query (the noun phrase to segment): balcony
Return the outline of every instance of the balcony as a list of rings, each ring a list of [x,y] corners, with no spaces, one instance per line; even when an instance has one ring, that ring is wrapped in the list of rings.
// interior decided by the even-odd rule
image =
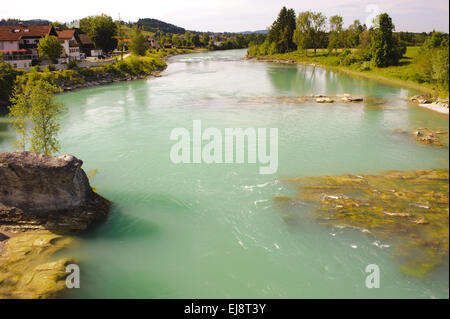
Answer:
[[[37,49],[37,44],[31,44],[19,43],[19,49]]]

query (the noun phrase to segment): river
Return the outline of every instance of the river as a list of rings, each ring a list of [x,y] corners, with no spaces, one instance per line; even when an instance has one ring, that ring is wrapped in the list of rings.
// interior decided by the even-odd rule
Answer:
[[[448,167],[448,148],[438,148],[418,144],[410,136],[391,132],[398,129],[410,131],[418,127],[448,128],[448,117],[407,103],[400,98],[416,93],[407,90],[345,75],[310,66],[283,65],[242,60],[245,49],[191,54],[172,57],[162,77],[108,85],[62,94],[57,99],[69,108],[62,116],[60,139],[63,153],[70,153],[84,160],[84,171],[99,170],[90,180],[97,191],[114,203],[109,219],[96,230],[83,236],[69,252],[81,262],[81,287],[67,297],[100,298],[425,298],[449,298],[448,262],[423,279],[414,278],[401,273],[392,256],[392,242],[380,243],[360,232],[344,230],[333,231],[316,222],[306,210],[304,220],[294,226],[285,222],[281,208],[274,203],[274,196],[296,193],[283,179],[291,177],[352,173],[364,174],[389,169],[405,170]],[[174,143],[169,138],[173,128],[186,128],[192,132],[193,120],[201,120],[204,128],[278,128],[279,142],[278,171],[271,175],[259,175],[257,164],[173,164],[168,156]],[[371,96],[370,102],[346,104],[293,103],[293,97],[314,94],[339,94],[344,93]],[[381,272],[380,289],[367,289],[365,267],[370,264],[378,264]],[[10,135],[4,118],[0,123],[0,151],[12,150]],[[382,106],[375,102],[384,99]]]

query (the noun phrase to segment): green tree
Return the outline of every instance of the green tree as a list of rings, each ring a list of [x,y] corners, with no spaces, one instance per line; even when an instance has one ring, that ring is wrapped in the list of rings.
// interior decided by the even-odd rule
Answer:
[[[179,39],[177,34],[173,34],[171,40],[172,38],[172,44],[176,47],[180,46],[180,39]]]
[[[184,35],[184,44],[182,45],[187,46],[191,46],[192,44],[192,35],[190,31],[186,31]]]
[[[270,28],[268,33],[267,38],[268,43],[276,43],[276,53],[283,53],[292,51],[296,49],[296,45],[293,41],[293,37],[296,26],[296,17],[294,9],[288,9],[284,6],[279,13],[279,15]]]
[[[80,20],[80,28],[83,32],[87,34],[90,39],[94,44],[96,48],[101,49],[105,52],[110,52],[114,50],[117,46],[118,42],[117,35],[118,31],[117,26],[114,22],[112,18],[107,15],[103,14],[98,16],[91,16],[84,18]]]
[[[145,37],[140,29],[136,26],[135,25],[133,32],[131,40],[130,49],[132,53],[139,56],[143,56],[145,55],[148,48],[148,44]]]
[[[31,151],[40,152],[49,155],[59,151],[60,147],[57,137],[60,127],[57,118],[59,114],[64,110],[63,106],[54,102],[54,94],[60,91],[58,88],[43,80],[29,80],[24,85],[15,88],[13,96],[11,100],[10,112],[9,116],[13,127],[19,136],[15,143],[16,148],[25,149],[29,142]]]
[[[296,43],[299,50],[301,49],[305,50],[305,56],[307,56],[307,49],[311,47],[311,35],[312,25],[311,16],[311,12],[307,11],[308,12],[301,12],[298,17],[296,21],[296,28],[294,32],[294,36],[293,39]]]
[[[370,48],[374,65],[378,67],[386,67],[386,66],[398,64],[398,62],[405,52],[406,48],[400,46],[396,38],[394,38],[393,33],[395,28],[390,17],[386,12],[378,16],[375,20],[376,24],[375,27],[371,33],[371,43]]]
[[[359,20],[355,20],[348,28],[346,31],[345,41],[347,46],[353,48],[359,46],[360,42],[360,36],[365,29],[367,28],[361,24]]]
[[[14,83],[15,80],[18,75],[24,72],[13,68],[9,63],[0,62],[0,103],[7,105],[11,95],[13,91]],[[0,55],[0,60],[2,59]]]
[[[445,49],[440,49],[435,52],[432,57],[432,79],[437,82],[438,85],[443,89],[448,89],[449,85],[449,51],[448,47]]]
[[[203,47],[207,47],[209,43],[209,34],[207,33],[203,33],[202,38],[201,40],[202,44]]]
[[[443,33],[433,31],[431,35],[432,36],[427,37],[423,45],[423,48],[427,50],[440,47],[442,42],[447,38],[447,42],[448,40],[448,35],[444,35]]]
[[[196,35],[193,35],[192,39],[192,43],[194,46],[195,47],[200,47],[201,44],[199,35],[198,34],[194,34]]]
[[[118,20],[116,24],[117,26],[117,35],[114,37],[117,39],[118,43],[118,50],[120,50],[121,54],[121,60],[123,60],[125,45],[124,39],[125,39],[124,34],[121,23],[122,25],[121,19],[119,14],[119,22]]]
[[[60,23],[62,22],[54,21],[56,22],[52,22],[51,25],[57,30],[67,30],[68,28],[66,24],[64,23]]]
[[[333,15],[335,16],[330,17],[329,22],[330,26],[329,41],[328,47],[330,51],[335,50],[340,47],[342,47],[343,41],[343,20],[342,16],[337,15]]]
[[[56,63],[58,58],[62,55],[63,51],[63,47],[60,42],[58,38],[55,36],[49,35],[47,35],[43,38],[41,38],[38,44],[38,53],[40,57],[46,56],[50,59],[51,59],[53,63]]]
[[[315,12],[307,11],[305,12],[301,12],[298,17],[296,23],[296,29],[294,33],[294,40],[296,41],[298,48],[304,49],[307,56],[307,48],[314,48],[314,56],[317,50],[323,41],[325,33],[324,31],[326,22],[326,18],[321,12]]]

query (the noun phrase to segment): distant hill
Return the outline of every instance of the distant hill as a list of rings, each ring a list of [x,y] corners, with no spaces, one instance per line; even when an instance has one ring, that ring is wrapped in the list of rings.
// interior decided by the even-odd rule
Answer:
[[[143,28],[143,30],[151,32],[156,32],[159,30],[158,29],[166,33],[170,33],[183,34],[187,31],[185,29],[156,19],[144,18],[146,19],[138,19],[137,24]]]
[[[45,25],[49,25],[51,22],[47,20],[37,19],[26,20],[12,19],[3,19],[1,20],[0,21],[0,26],[17,26],[21,21],[24,25],[33,26],[38,26]]]
[[[268,32],[268,30],[258,30],[256,31],[249,31],[239,32],[242,34],[267,34]]]

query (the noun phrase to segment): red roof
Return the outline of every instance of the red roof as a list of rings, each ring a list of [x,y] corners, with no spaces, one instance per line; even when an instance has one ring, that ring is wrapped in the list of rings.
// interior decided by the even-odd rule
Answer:
[[[23,38],[30,38],[43,37],[49,34],[57,35],[52,26],[0,26],[0,41],[17,41]]]
[[[56,31],[59,39],[71,39],[73,38],[75,34],[75,30],[73,29],[69,30],[66,30]]]
[[[83,45],[87,45],[92,44],[92,43],[89,38],[86,34],[79,34],[78,37],[80,41]]]

